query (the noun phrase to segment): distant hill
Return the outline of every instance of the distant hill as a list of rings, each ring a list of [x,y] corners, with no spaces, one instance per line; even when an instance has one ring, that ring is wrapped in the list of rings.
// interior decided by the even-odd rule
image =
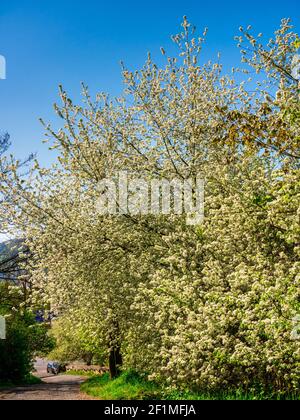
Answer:
[[[0,262],[10,257],[16,256],[19,252],[23,242],[21,239],[12,239],[14,240],[10,240],[0,243]]]
[[[23,244],[23,240],[19,239],[14,239],[0,243],[0,280],[9,280],[16,281],[21,272],[19,265],[19,254],[21,250],[24,250]]]

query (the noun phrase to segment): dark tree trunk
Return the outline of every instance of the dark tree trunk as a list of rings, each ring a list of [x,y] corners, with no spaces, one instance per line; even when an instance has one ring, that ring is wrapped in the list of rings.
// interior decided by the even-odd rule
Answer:
[[[93,354],[91,353],[87,353],[85,357],[85,361],[87,365],[87,366],[91,366],[93,358]]]
[[[120,369],[122,365],[122,358],[120,346],[116,345],[118,346],[115,346],[111,349],[109,357],[109,366],[111,380],[117,378],[120,374]]]

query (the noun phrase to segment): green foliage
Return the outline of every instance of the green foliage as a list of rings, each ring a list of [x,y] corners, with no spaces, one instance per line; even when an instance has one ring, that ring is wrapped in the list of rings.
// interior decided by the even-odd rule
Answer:
[[[29,339],[29,343],[31,350],[35,356],[44,357],[55,348],[55,341],[53,337],[49,333],[48,327],[43,324],[38,324],[32,323],[34,324],[29,325],[29,333],[28,335]]]
[[[28,311],[17,310],[14,306],[18,304],[18,288],[14,288],[13,291],[9,292],[6,284],[0,284],[0,314],[6,316],[6,340],[0,340],[0,380],[5,382],[10,381],[14,383],[27,381],[33,368],[33,360],[36,355],[43,355],[48,353],[54,346],[53,339],[48,336],[48,330],[45,325],[36,324],[34,318],[33,314]]]
[[[76,324],[76,319],[69,317],[65,315],[53,323],[51,331],[51,338],[55,344],[55,346],[48,356],[50,359],[57,360],[64,363],[81,360],[88,364],[92,364],[103,365],[105,360],[105,354],[101,349],[100,342],[98,346],[96,340],[89,336],[86,329],[77,325]]]
[[[30,343],[30,333],[26,322],[20,318],[16,317],[7,320],[7,336],[6,340],[0,340],[0,379],[3,381],[21,381],[28,377],[32,369],[32,351]]]
[[[295,394],[285,395],[280,395],[271,392],[266,393],[258,388],[254,390],[247,392],[238,389],[232,390],[222,390],[209,393],[207,392],[200,392],[196,393],[188,390],[182,391],[175,388],[165,388],[151,381],[148,381],[146,377],[133,371],[129,371],[123,373],[120,377],[114,380],[110,380],[109,375],[106,374],[100,377],[93,377],[81,385],[81,390],[91,396],[105,400],[146,400],[150,399],[169,400],[276,400],[280,399],[285,400],[299,400],[300,396]]]
[[[300,39],[298,36],[296,40],[294,43],[295,49],[299,49],[300,47]]]
[[[159,397],[159,388],[155,383],[147,381],[133,371],[125,372],[116,379],[110,380],[109,374],[105,374],[100,377],[95,377],[90,379],[82,385],[81,390],[92,396],[107,400],[132,400],[155,399]]]

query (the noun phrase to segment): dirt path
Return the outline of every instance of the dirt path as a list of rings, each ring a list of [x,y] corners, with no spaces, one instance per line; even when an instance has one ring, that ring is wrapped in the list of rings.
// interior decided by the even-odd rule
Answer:
[[[43,383],[24,387],[17,387],[12,389],[0,391],[0,401],[3,400],[88,400],[92,398],[80,393],[80,384],[84,382],[84,378],[77,376],[65,375],[57,376],[53,376],[45,374],[47,361],[38,360],[35,366],[37,371],[36,375],[42,379]]]

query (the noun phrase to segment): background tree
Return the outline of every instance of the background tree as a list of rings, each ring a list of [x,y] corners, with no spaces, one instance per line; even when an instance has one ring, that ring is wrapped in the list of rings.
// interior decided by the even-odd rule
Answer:
[[[36,356],[41,356],[47,354],[53,349],[54,341],[48,335],[48,328],[44,325],[36,324],[33,314],[28,311],[20,310],[24,303],[21,289],[17,287],[12,288],[8,282],[0,281],[0,315],[5,316],[6,320],[6,340],[0,340],[0,383],[13,382],[13,383],[22,382],[28,380],[33,368],[33,361]]]

